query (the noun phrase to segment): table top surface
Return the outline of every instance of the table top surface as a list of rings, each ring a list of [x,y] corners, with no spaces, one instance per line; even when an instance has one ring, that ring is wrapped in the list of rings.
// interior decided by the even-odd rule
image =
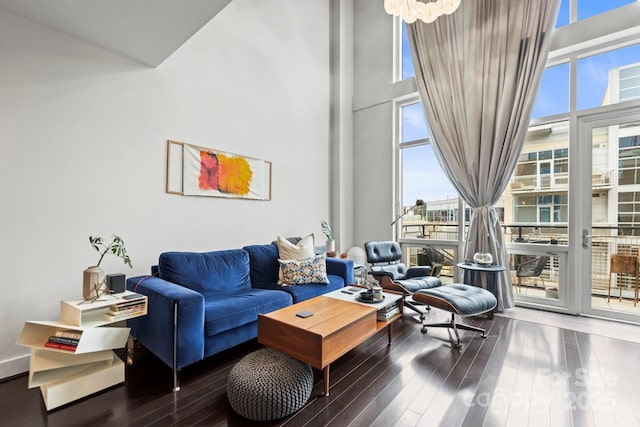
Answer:
[[[347,286],[347,287],[324,294],[324,296],[362,305],[374,307],[378,310],[391,304],[395,303],[402,298],[402,295],[383,291],[384,299],[379,302],[362,302],[357,300],[356,297],[358,293],[367,290],[361,287]]]
[[[458,263],[457,266],[464,269],[469,270],[478,271],[493,272],[497,272],[504,271],[505,267],[498,265],[493,264],[488,266],[478,264],[474,263]]]
[[[324,296],[319,296],[260,316],[266,319],[279,322],[288,326],[308,331],[318,335],[325,336],[329,335],[360,319],[369,315],[375,315],[376,308]],[[303,311],[309,311],[313,313],[311,316],[304,318],[297,316],[296,314]]]
[[[356,293],[349,294],[341,292],[350,288],[346,287],[341,289],[297,303],[293,305],[260,316],[270,320],[277,321],[290,326],[308,331],[323,336],[329,335],[362,318],[376,313],[380,309],[394,303],[403,297],[401,295],[384,292],[384,300],[377,303],[365,303],[359,302],[355,299]],[[304,318],[295,315],[302,311],[311,311],[314,315]]]

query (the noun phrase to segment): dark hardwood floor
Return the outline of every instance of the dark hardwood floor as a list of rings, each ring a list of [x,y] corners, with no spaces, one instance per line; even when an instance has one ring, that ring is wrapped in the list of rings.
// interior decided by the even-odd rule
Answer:
[[[133,350],[134,364],[127,367],[126,383],[49,412],[45,410],[38,388],[27,390],[27,376],[23,375],[0,383],[0,426],[224,426],[278,425],[289,426],[436,426],[640,426],[640,344],[497,316],[492,321],[484,318],[466,319],[470,323],[488,328],[488,339],[482,339],[472,332],[461,332],[463,348],[457,351],[451,347],[447,329],[431,329],[423,336],[417,322],[409,317],[394,324],[394,342],[388,347],[386,332],[381,332],[331,365],[331,388],[329,397],[322,396],[321,372],[315,372],[315,384],[311,398],[299,412],[284,419],[268,423],[251,422],[235,414],[228,404],[225,390],[227,375],[234,364],[245,354],[261,347],[256,341],[250,342],[187,368],[181,374],[182,391],[171,393],[171,371],[143,348],[138,346]],[[444,321],[448,315],[435,309],[429,316],[432,321]]]

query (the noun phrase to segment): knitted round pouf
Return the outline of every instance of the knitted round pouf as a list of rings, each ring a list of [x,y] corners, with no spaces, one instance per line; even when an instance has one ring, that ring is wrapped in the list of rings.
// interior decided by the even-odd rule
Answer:
[[[313,386],[313,374],[311,366],[270,348],[265,348],[254,352],[244,357],[232,368],[227,381],[227,395],[232,408],[239,414],[251,420],[266,421],[277,419],[289,415],[302,408],[310,396]]]

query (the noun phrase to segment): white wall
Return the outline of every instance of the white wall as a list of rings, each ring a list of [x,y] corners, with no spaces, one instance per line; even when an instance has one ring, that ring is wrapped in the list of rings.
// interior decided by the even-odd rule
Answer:
[[[393,230],[390,224],[394,217],[393,206],[395,183],[395,153],[393,138],[393,98],[405,93],[399,90],[407,86],[407,82],[393,83],[393,19],[384,10],[381,3],[368,0],[356,0],[354,4],[354,164],[354,243],[361,245],[368,240],[387,240],[393,238]],[[415,79],[411,81],[415,91]]]
[[[158,68],[151,69],[103,49],[0,10],[0,203],[0,272],[2,295],[0,306],[0,379],[27,370],[28,349],[14,345],[24,321],[57,319],[60,299],[80,298],[82,269],[97,262],[97,254],[88,244],[88,235],[110,236],[113,232],[123,237],[135,268],[131,270],[114,256],[102,262],[107,273],[145,274],[163,250],[207,251],[269,242],[279,235],[298,235],[314,232],[320,242],[324,241],[318,223],[329,215],[329,2],[309,0],[235,0]],[[165,193],[166,139],[173,139],[273,161],[273,201],[254,201],[169,195]]]

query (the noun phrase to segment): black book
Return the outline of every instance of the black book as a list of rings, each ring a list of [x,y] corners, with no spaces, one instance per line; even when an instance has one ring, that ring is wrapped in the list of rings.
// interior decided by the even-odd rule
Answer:
[[[398,308],[398,305],[395,303],[381,308],[377,311],[384,312],[389,312],[393,310]]]
[[[68,345],[77,346],[79,342],[79,339],[70,338],[53,335],[49,337],[48,341],[53,343],[64,344]]]

